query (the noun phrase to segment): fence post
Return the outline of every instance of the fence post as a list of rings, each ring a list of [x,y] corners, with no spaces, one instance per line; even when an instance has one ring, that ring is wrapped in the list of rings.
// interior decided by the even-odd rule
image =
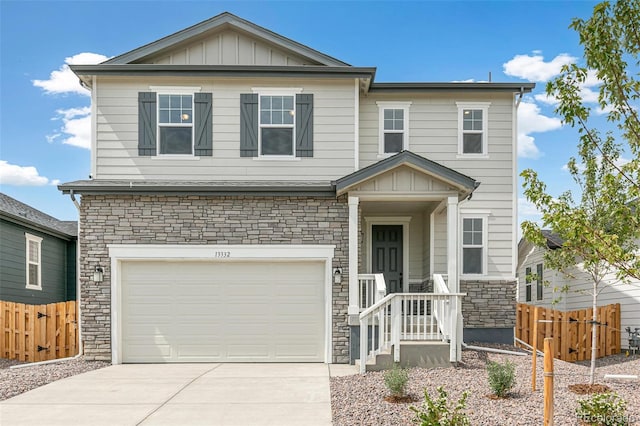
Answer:
[[[538,344],[537,346],[538,330],[538,308],[534,306],[534,312],[533,335],[533,339],[532,344],[533,348],[532,359],[532,391],[535,392],[536,390],[536,384],[537,362],[537,350]]]
[[[543,426],[553,426],[554,422],[553,418],[554,406],[554,397],[553,393],[554,381],[553,376],[554,346],[554,342],[553,338],[544,338],[544,396],[543,394],[544,401],[544,417]]]

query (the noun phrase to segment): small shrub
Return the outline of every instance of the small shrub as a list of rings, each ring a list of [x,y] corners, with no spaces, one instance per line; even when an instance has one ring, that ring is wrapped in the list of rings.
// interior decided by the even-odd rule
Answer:
[[[466,407],[466,402],[468,395],[467,391],[463,392],[462,396],[455,404],[455,406],[451,407],[448,400],[448,395],[441,385],[437,388],[438,396],[436,399],[431,399],[427,390],[424,390],[425,400],[422,406],[417,408],[412,406],[410,408],[416,415],[414,421],[418,423],[422,426],[469,426],[470,424],[468,417],[463,411]]]
[[[487,368],[489,385],[494,394],[499,397],[505,397],[515,384],[515,365],[508,360],[503,364],[497,362],[489,361],[487,363]]]
[[[629,425],[628,418],[625,414],[626,406],[626,401],[618,396],[616,393],[601,393],[594,394],[587,398],[578,400],[579,406],[576,410],[577,418],[588,425],[607,426],[624,426]]]
[[[397,398],[401,398],[405,396],[408,379],[408,373],[406,369],[400,367],[399,364],[394,364],[393,369],[385,371],[384,376],[384,382],[386,386],[391,392],[391,396]]]

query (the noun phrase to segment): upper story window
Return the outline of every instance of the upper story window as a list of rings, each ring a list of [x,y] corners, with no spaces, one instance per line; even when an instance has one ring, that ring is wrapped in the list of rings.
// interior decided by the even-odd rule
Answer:
[[[179,154],[191,155],[193,152],[193,95],[165,94],[158,94],[158,126],[159,130],[158,145],[159,153],[172,155]]]
[[[240,156],[260,159],[281,161],[295,160],[299,157],[314,157],[314,95],[309,93],[301,93],[303,88],[287,88],[257,87],[252,89],[252,93],[240,93]]]
[[[490,103],[482,103],[478,102],[474,103],[457,102],[458,112],[458,154],[462,156],[472,156],[479,157],[488,155],[488,110]]]
[[[295,149],[294,141],[295,129],[295,121],[294,96],[262,95],[260,99],[260,155],[265,156],[293,156]]]
[[[543,264],[537,264],[536,267],[536,284],[537,300],[541,301],[542,299],[543,301]]]
[[[176,157],[182,159],[203,156],[212,156],[213,140],[212,93],[200,93],[200,87],[151,86],[151,92],[138,92],[138,156],[155,156],[160,155],[164,158]]]
[[[41,246],[42,238],[26,233],[25,232],[26,244],[26,289],[42,290],[41,275]]]
[[[379,157],[384,157],[398,153],[409,148],[409,108],[412,102],[393,102],[379,101],[377,104],[379,108]]]

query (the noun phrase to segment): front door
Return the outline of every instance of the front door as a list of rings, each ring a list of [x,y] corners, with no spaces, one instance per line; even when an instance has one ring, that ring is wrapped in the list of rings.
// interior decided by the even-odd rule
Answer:
[[[403,229],[402,225],[372,225],[372,265],[373,273],[383,273],[387,287],[387,292],[392,293],[403,292]]]

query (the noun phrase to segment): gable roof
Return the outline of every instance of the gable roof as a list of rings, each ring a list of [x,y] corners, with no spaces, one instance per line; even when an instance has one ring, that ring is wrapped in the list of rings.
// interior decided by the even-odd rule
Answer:
[[[27,225],[41,229],[46,232],[55,234],[74,239],[77,235],[77,221],[62,221],[55,218],[2,193],[0,193],[0,217],[6,218],[14,222]]]
[[[283,49],[293,52],[314,62],[319,65],[334,66],[351,66],[346,63],[323,53],[236,16],[228,12],[224,12],[218,15],[182,30],[103,62],[102,64],[131,64],[169,49],[192,38],[227,27],[236,29],[262,39]]]
[[[551,231],[547,229],[542,229],[541,232],[546,241],[546,247],[549,249],[554,250],[562,247],[564,241],[558,234]],[[525,244],[530,244],[530,242],[523,236],[518,243],[518,247],[524,247]]]
[[[402,165],[408,165],[423,171],[457,187],[467,196],[471,193],[481,184],[474,179],[445,166],[416,154],[410,151],[401,151],[401,152],[341,178],[335,181],[336,191],[337,194],[344,192],[350,187]]]

